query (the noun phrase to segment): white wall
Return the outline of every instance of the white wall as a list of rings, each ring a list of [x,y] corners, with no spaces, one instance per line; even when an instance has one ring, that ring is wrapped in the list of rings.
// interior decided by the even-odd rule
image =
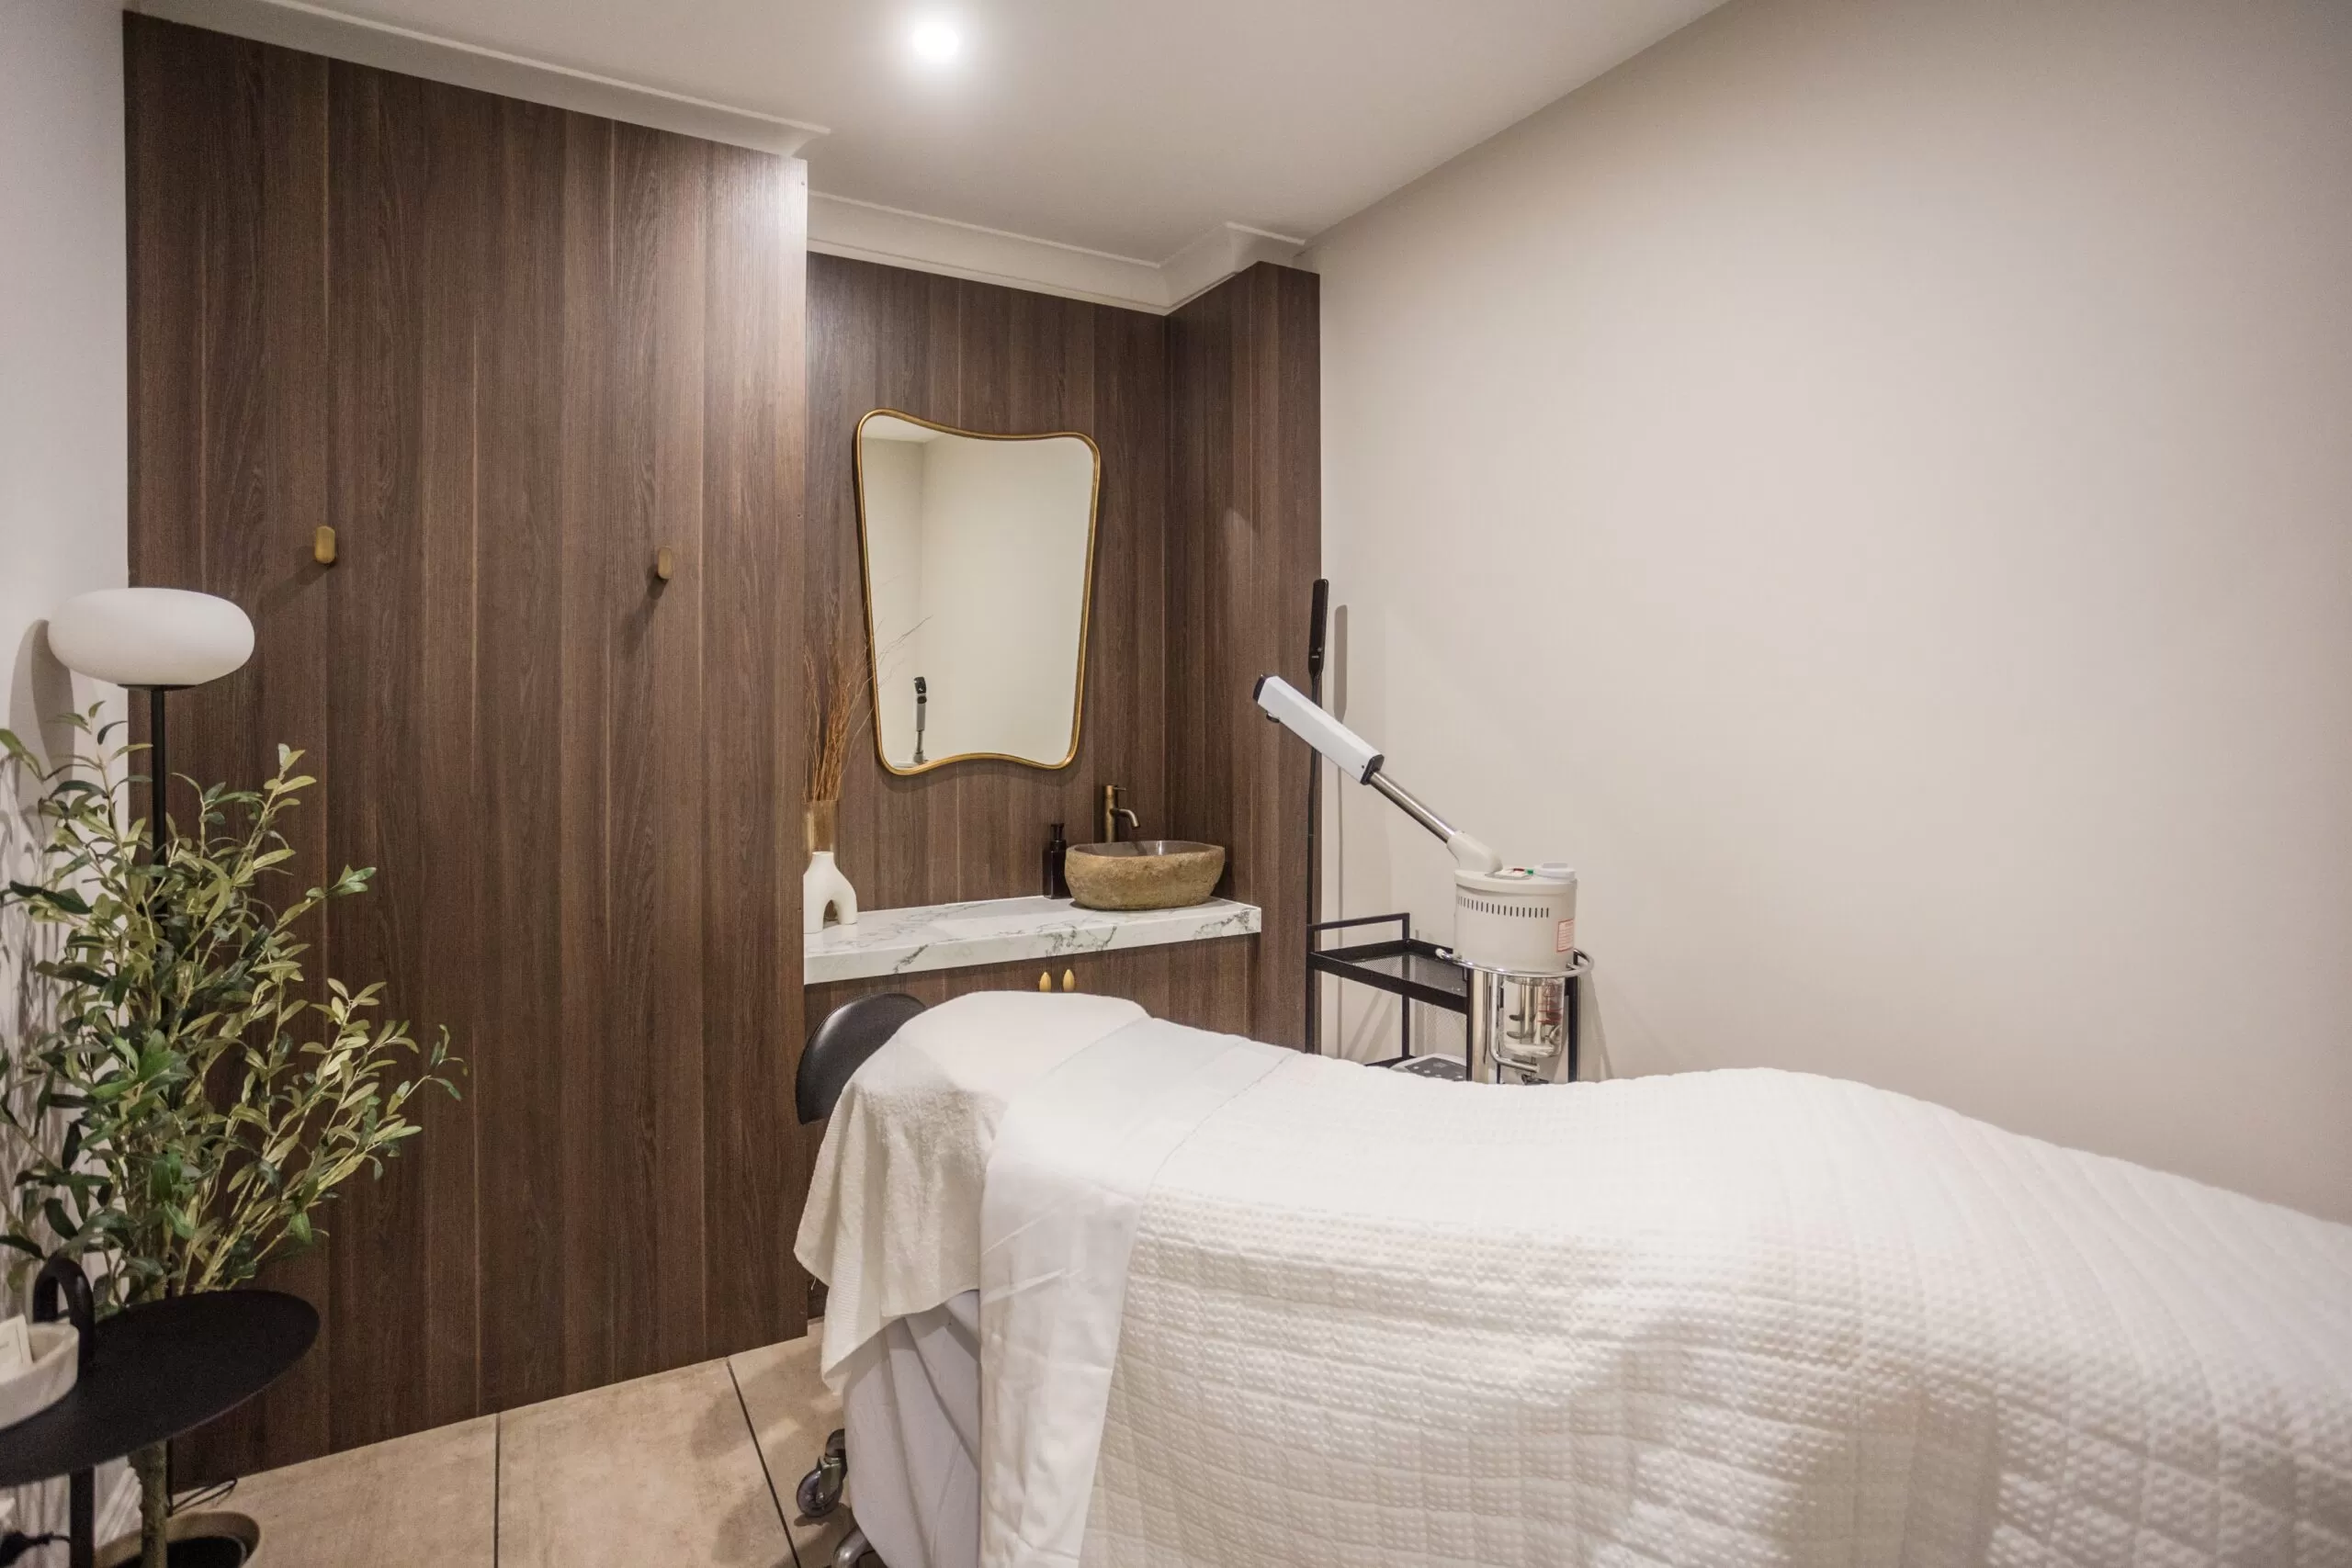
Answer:
[[[123,110],[119,11],[105,0],[0,0],[0,660],[7,670],[4,724],[38,749],[62,751],[71,737],[47,721],[114,692],[77,682],[49,656],[40,630],[48,609],[74,593],[125,582],[127,457]],[[0,913],[0,1047],[14,1051],[38,1021],[39,998],[22,966],[32,935],[15,910]],[[21,780],[0,791],[0,878],[25,874],[32,840]],[[15,1529],[64,1529],[65,1494],[61,1483],[15,1491]],[[100,1540],[125,1526],[137,1493],[122,1491],[123,1467],[113,1463],[99,1473]],[[62,1563],[62,1548],[46,1548],[27,1562]]]
[[[31,742],[51,713],[74,705],[77,694],[47,651],[38,628],[50,607],[74,593],[126,581],[126,293],[123,113],[119,8],[96,0],[0,0],[0,655],[9,669],[5,723]]]
[[[1323,276],[1326,563],[1346,606],[1349,714],[1408,783],[1513,857],[1574,859],[1605,1048],[1619,1074],[1759,1064],[1849,1076],[1928,1097],[2009,1126],[2352,1219],[2352,6],[2200,0],[1734,0],[1728,6],[1325,237],[1313,257]],[[1338,886],[1348,913],[1406,906],[1444,929],[1443,855],[1364,791],[1344,797]],[[1385,1045],[1355,1018],[1351,1049]]]

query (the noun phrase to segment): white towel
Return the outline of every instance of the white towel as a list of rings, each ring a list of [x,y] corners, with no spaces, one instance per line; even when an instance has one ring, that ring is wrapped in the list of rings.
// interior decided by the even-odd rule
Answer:
[[[821,1359],[822,1376],[838,1393],[849,1357],[892,1318],[927,1310],[979,1285],[980,1196],[999,1122],[1014,1095],[1076,1053],[1148,1015],[1132,1001],[1098,996],[1000,992],[969,994],[914,1017],[853,1077],[831,1119],[797,1235],[795,1255],[829,1290]]]
[[[1145,1019],[1079,1053],[1023,1091],[999,1126],[981,1211],[981,1562],[984,1568],[1076,1568],[1083,1547],[1089,1499],[1116,1357],[1129,1255],[1148,1195],[1163,1163],[1215,1112],[1295,1055],[1272,1045]]]

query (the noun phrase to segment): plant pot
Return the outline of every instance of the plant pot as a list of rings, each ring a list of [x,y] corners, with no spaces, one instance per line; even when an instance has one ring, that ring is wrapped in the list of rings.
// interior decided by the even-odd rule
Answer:
[[[170,1568],[238,1568],[255,1560],[262,1533],[256,1521],[245,1515],[224,1511],[204,1511],[174,1515],[166,1529]],[[101,1546],[95,1554],[95,1568],[132,1568],[141,1562],[141,1537],[135,1530]]]
[[[27,1419],[63,1398],[77,1384],[79,1358],[79,1334],[68,1324],[49,1322],[29,1324],[27,1332],[34,1360],[11,1378],[0,1382],[0,1428]]]

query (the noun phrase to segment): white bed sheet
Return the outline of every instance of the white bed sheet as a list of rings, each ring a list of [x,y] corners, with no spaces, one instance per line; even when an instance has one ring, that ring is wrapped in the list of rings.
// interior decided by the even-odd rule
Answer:
[[[1069,1309],[1110,1313],[1115,1355],[1088,1495],[1082,1562],[1112,1568],[1385,1568],[1393,1563],[1801,1564],[2352,1565],[2352,1230],[2149,1170],[2015,1136],[1933,1106],[1852,1084],[1769,1071],[1710,1073],[1545,1090],[1450,1085],[1291,1055],[1173,1140],[1136,1219],[1121,1291],[1081,1292]],[[954,1003],[932,1013],[930,1050],[953,1058],[988,1032],[1055,1032],[1025,1085],[1087,1047],[1035,998],[1001,998],[982,1032],[965,1032]],[[900,1161],[880,1184],[922,1191],[987,1163],[1002,1101],[943,1166],[883,1126],[844,1162]],[[933,1217],[923,1245],[979,1267],[978,1202]],[[839,1202],[877,1179],[836,1168],[825,1224],[853,1232],[894,1204]],[[989,1399],[1009,1407],[1054,1395],[1036,1364],[990,1370]],[[804,1224],[802,1258],[868,1265],[888,1237],[812,1237]],[[1085,1097],[1059,1094],[1052,1114],[1084,1121]]]
[[[2352,1229],[2137,1167],[2015,1135],[1931,1105],[1847,1082],[1771,1071],[1724,1071],[1533,1090],[1438,1083],[1300,1057],[1212,1116],[1162,1167],[1134,1244],[1084,1557],[1108,1568],[1371,1568],[1394,1564],[1672,1564],[2327,1568],[2352,1565]]]
[[[978,1292],[966,1292],[933,1308],[893,1319],[849,1357],[842,1396],[849,1454],[848,1500],[861,1529],[889,1568],[977,1568],[978,1559],[980,1409]]]

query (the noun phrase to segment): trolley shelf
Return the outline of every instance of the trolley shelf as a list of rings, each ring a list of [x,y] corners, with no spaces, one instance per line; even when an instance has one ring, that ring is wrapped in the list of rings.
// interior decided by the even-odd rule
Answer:
[[[1312,969],[1457,1013],[1467,1013],[1467,973],[1432,942],[1407,938],[1310,952],[1308,962]]]
[[[1307,964],[1311,974],[1327,974],[1398,996],[1407,1003],[1397,1010],[1399,1056],[1371,1064],[1432,1076],[1447,1076],[1441,1065],[1447,1059],[1416,1057],[1413,1047],[1411,1002],[1417,1002],[1467,1017],[1469,980],[1467,972],[1434,943],[1412,937],[1409,912],[1318,922],[1309,925]],[[1321,946],[1325,933],[1391,926],[1395,934],[1384,940],[1329,948]],[[1460,1077],[1460,1064],[1453,1064],[1452,1076]]]

